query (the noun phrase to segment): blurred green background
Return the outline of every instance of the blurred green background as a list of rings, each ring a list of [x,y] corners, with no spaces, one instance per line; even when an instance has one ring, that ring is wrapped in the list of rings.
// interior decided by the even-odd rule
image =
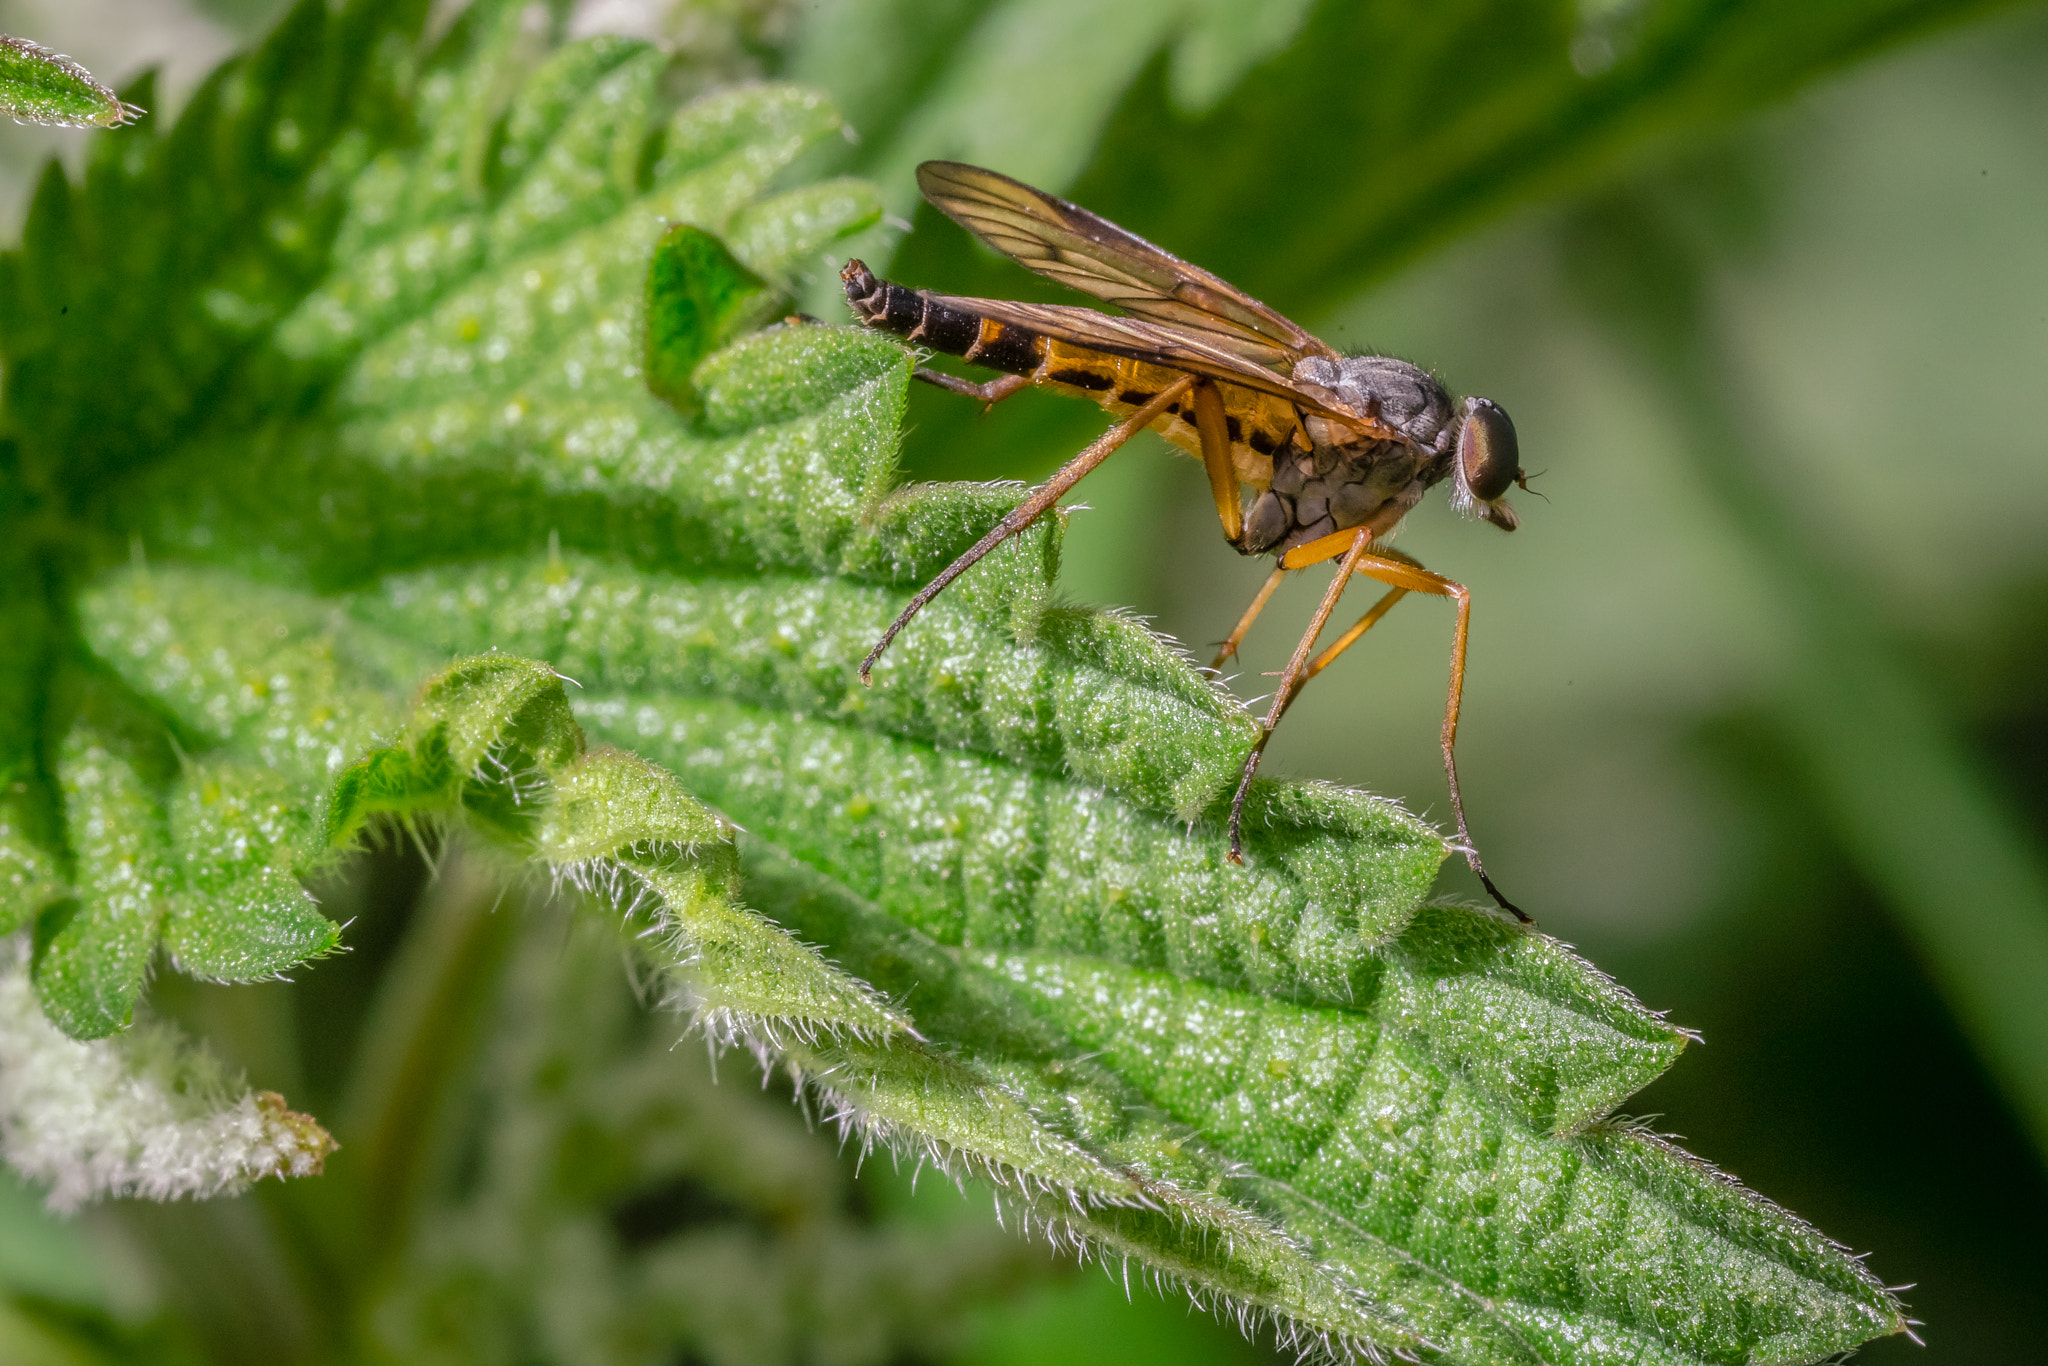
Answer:
[[[1507,537],[1431,501],[1411,518],[1398,545],[1474,589],[1474,645],[1461,752],[1468,813],[1495,876],[1542,924],[1706,1040],[1629,1108],[1861,1252],[1925,1322],[1926,1347],[1880,1341],[1860,1360],[1955,1365],[2032,1360],[2048,1259],[2048,980],[2038,958],[2048,921],[2048,443],[2040,428],[2048,325],[2048,11],[2038,6],[1914,5],[1711,6],[1268,3],[665,3],[589,0],[571,24],[656,35],[723,65],[825,86],[863,135],[826,168],[874,176],[900,221],[855,248],[899,280],[946,290],[1054,297],[916,203],[909,168],[928,155],[979,160],[1068,195],[1249,288],[1341,347],[1402,354],[1510,410],[1541,497],[1517,496],[1524,527]],[[1076,601],[1128,605],[1206,656],[1265,574],[1222,544],[1198,469],[1148,438],[1085,484],[1062,582]],[[1436,739],[1450,611],[1413,599],[1304,696],[1271,748],[1273,771],[1365,786],[1446,818]],[[1096,1274],[1035,1279],[976,1311],[961,1361],[1149,1364],[1265,1360],[1229,1328]],[[0,28],[69,51],[106,79],[162,64],[172,100],[277,11],[269,0],[0,0]],[[1085,404],[1026,394],[991,413],[920,387],[905,462],[918,477],[1038,479],[1103,426]],[[0,1279],[20,1293],[141,1313],[157,1292],[106,1218],[51,1224],[28,1193],[0,1189]],[[1693,84],[1593,108],[1571,92],[1628,63],[1645,9],[1740,33]],[[1236,689],[1258,696],[1320,585],[1307,575],[1284,590],[1241,658]],[[76,153],[81,136],[10,128],[0,140],[0,218],[11,235],[41,157]],[[986,1220],[987,1203],[868,1165],[869,1200],[933,1221]],[[1534,131],[1472,158],[1489,127],[1466,109]],[[825,261],[809,307],[838,317]],[[1478,894],[1460,867],[1445,889]]]

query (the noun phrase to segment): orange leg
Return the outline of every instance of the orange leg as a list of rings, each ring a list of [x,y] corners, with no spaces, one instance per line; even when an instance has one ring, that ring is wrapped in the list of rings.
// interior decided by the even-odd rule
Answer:
[[[1440,739],[1457,828],[1458,843],[1469,865],[1495,903],[1527,923],[1531,918],[1504,897],[1490,877],[1469,833],[1456,769],[1454,748],[1460,712],[1469,632],[1470,593],[1467,587],[1427,570],[1405,555],[1389,551],[1361,554],[1355,546],[1345,551],[1345,579],[1352,572],[1378,580],[1393,589],[1360,622],[1303,670],[1290,665],[1289,692],[1276,699],[1277,709],[1268,719],[1266,734],[1249,759],[1233,810],[1232,827],[1233,858],[1237,851],[1238,811],[1266,738],[1304,683],[1332,663],[1409,591],[1453,598],[1457,606],[1446,708]],[[1357,532],[1336,534],[1298,548],[1282,559],[1283,566],[1292,568],[1333,557],[1340,538],[1356,538]],[[1325,600],[1334,607],[1334,593]],[[1321,617],[1312,629],[1320,631]]]
[[[1128,440],[1174,406],[1198,382],[1191,374],[1175,381],[1073,459],[915,595],[888,628],[860,666],[859,675],[864,684],[871,683],[871,669],[899,633],[917,613],[965,571],[1004,542],[1026,529],[1060,500],[1070,489]]]
[[[1304,672],[1294,692],[1294,697],[1298,698],[1305,684],[1319,674],[1377,623],[1399,601],[1411,590],[1396,587],[1389,590],[1354,626],[1310,663]]]
[[[1305,633],[1300,640],[1282,675],[1258,740],[1244,762],[1240,782],[1233,799],[1229,821],[1229,860],[1235,864],[1243,864],[1241,830],[1243,807],[1267,743],[1290,702],[1307,665],[1310,652],[1349,583],[1354,568],[1366,554],[1371,537],[1370,531],[1360,528],[1349,533],[1351,544]]]
[[[1217,512],[1226,538],[1235,546],[1243,533],[1241,488],[1233,458],[1227,418],[1219,387],[1212,382],[1205,380],[1198,383],[1193,392],[1193,409],[1204,462]]]
[[[913,377],[953,393],[980,400],[986,405],[984,411],[1032,384],[1032,377],[1024,375],[1004,375],[980,384],[941,372],[919,367],[913,371]]]
[[[1237,651],[1248,631],[1288,572],[1285,568],[1276,568],[1268,578],[1226,641],[1222,643],[1210,667],[1218,671]]]

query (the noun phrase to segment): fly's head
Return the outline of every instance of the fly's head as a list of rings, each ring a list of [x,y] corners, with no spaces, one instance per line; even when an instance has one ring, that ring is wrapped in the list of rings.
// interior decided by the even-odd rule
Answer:
[[[1295,364],[1294,380],[1318,386],[1344,405],[1398,434],[1430,472],[1423,476],[1431,484],[1447,469],[1454,483],[1453,506],[1505,530],[1515,530],[1519,518],[1504,496],[1511,487],[1528,487],[1519,463],[1518,441],[1513,424],[1500,406],[1485,398],[1468,398],[1456,404],[1435,376],[1416,365],[1391,357],[1365,355],[1335,359],[1307,357]],[[1373,443],[1345,431],[1341,424],[1311,417],[1306,424],[1319,446],[1369,445]]]
[[[1519,465],[1518,440],[1512,423],[1503,409],[1485,398],[1467,397],[1460,405],[1461,417],[1456,427],[1453,506],[1475,515],[1506,531],[1515,530],[1519,518],[1504,497],[1511,486],[1528,487]]]

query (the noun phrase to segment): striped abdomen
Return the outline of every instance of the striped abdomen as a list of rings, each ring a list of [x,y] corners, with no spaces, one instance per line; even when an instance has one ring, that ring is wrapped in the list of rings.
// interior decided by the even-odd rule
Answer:
[[[981,366],[1030,378],[1034,385],[1090,398],[1112,413],[1125,414],[1136,410],[1185,373],[1176,369],[1075,344],[973,312],[954,301],[878,279],[858,260],[849,262],[841,274],[849,304],[862,323]],[[1255,489],[1264,489],[1272,478],[1274,454],[1296,441],[1304,452],[1310,446],[1293,406],[1284,399],[1225,383],[1220,385],[1238,478]],[[1169,440],[1199,459],[1201,448],[1190,400],[1183,400],[1152,425]]]
[[[988,319],[946,303],[926,291],[914,290],[876,278],[860,260],[851,260],[841,273],[848,301],[862,323],[986,367],[1013,374],[1034,375],[1043,362],[1047,340],[1043,335]]]

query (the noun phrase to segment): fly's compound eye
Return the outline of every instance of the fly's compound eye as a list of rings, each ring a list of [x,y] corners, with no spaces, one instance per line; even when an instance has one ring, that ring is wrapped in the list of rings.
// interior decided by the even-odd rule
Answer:
[[[1464,400],[1465,415],[1460,427],[1457,444],[1457,460],[1464,485],[1472,498],[1482,503],[1492,503],[1501,498],[1520,478],[1518,442],[1514,427],[1504,410],[1483,397]]]

